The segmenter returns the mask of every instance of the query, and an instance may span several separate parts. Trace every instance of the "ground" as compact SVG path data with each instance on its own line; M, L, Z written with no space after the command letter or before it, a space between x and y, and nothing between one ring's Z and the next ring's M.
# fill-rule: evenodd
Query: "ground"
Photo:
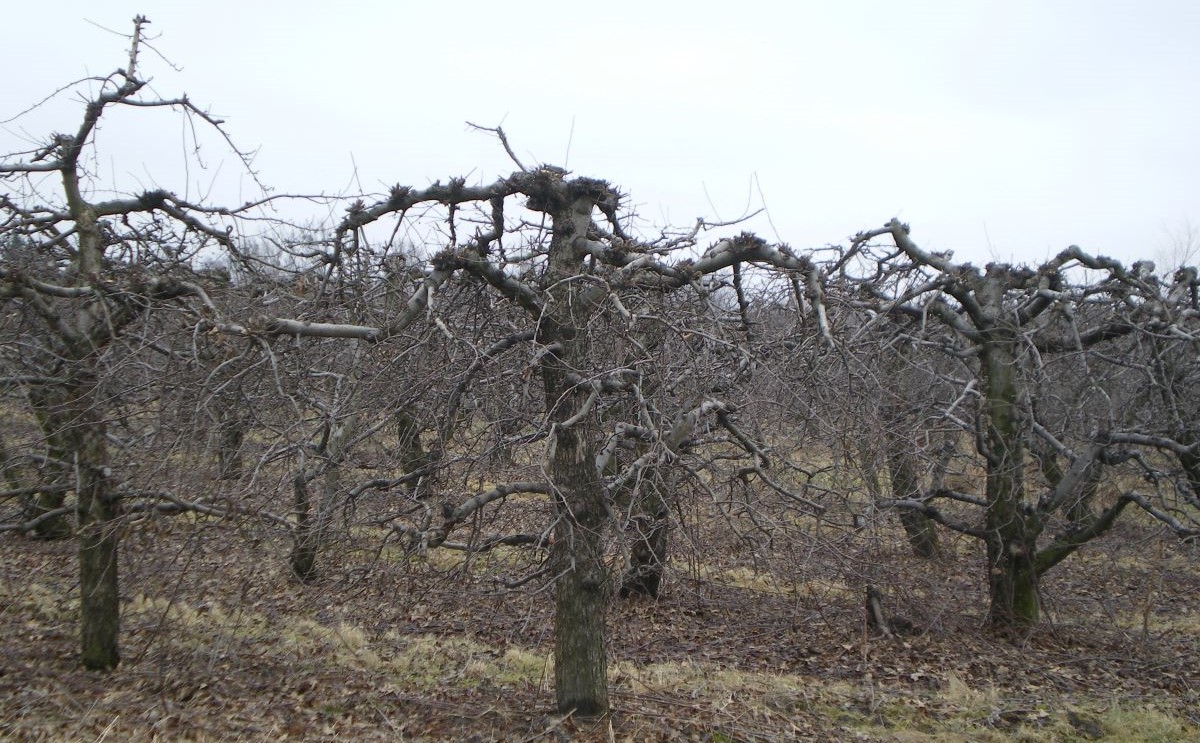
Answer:
M908 557L900 540L827 531L765 551L740 551L732 544L699 545L685 528L660 601L615 601L609 617L613 715L597 721L553 715L550 596L537 583L507 591L495 579L516 577L527 567L522 552L498 553L465 567L454 554L407 555L373 537L341 541L319 581L305 586L288 577L284 535L208 519L174 516L130 528L123 546L123 663L109 675L78 669L74 544L0 535L0 739L112 741L374 740L405 741L779 741L802 740L931 741L1200 741L1200 576L1197 549L1165 538L1149 524L1132 522L1066 562L1044 584L1046 612L1041 624L1021 637L999 637L983 629L982 568L967 541L939 564ZM912 626L890 638L867 631L862 600L868 583L880 586L889 612Z

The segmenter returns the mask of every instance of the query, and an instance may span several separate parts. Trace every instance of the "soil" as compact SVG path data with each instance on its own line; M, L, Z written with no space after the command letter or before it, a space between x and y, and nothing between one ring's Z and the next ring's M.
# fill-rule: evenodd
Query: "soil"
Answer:
M76 571L73 542L44 542L10 534L0 537L0 738L12 740L454 740L458 741L659 740L742 741L827 740L1009 740L1122 739L1118 714L1154 714L1166 731L1144 740L1187 740L1200 734L1200 589L1197 548L1166 538L1149 524L1125 524L1062 564L1044 581L1044 620L1020 636L999 636L984 629L983 569L968 540L938 563L911 558L893 535L810 534L767 552L713 544L707 552L694 544L670 565L660 600L614 600L608 621L613 714L598 721L553 714L551 602L548 588L535 581L513 591L500 584L534 570L529 552L498 552L465 565L454 555L409 556L371 534L333 544L319 580L303 586L287 575L285 538L256 527L177 515L131 527L122 545L123 662L108 674L81 671L77 664ZM878 585L895 631L890 637L868 628L864 608L866 585Z

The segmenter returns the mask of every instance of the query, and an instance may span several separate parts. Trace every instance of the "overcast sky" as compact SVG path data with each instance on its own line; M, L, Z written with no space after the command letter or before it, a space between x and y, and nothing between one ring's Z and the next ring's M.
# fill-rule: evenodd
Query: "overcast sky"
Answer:
M135 12L149 15L155 45L180 71L147 53L142 70L163 97L184 93L226 119L228 130L242 147L259 150L255 165L263 180L281 192L381 191L393 182L420 186L456 175L487 182L513 169L499 145L463 124L503 125L519 157L610 180L628 193L649 225L690 224L697 217L728 220L765 204L770 215L750 225L766 238L802 247L824 245L897 216L910 223L919 243L973 261L1038 262L1071 243L1126 260L1160 257L1180 235L1200 223L1200 3L1186 0L1090 0L758 2L446 2L144 2L6 2L1 56L6 73L0 119L7 119L67 82L123 66L126 42L92 23L128 33ZM112 119L100 133L99 175L126 192L153 185L233 203L253 196L252 184L215 142L205 140L204 168L181 169L188 133L177 117L139 110ZM0 152L24 148L23 139L76 128L80 109L76 98L61 98L0 128Z

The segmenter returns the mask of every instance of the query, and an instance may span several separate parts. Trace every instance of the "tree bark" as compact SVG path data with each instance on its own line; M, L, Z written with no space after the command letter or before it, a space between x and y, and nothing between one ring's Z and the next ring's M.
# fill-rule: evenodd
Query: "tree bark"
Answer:
M589 389L570 382L572 371L586 366L588 346L588 322L592 309L581 297L572 278L578 275L583 255L574 239L585 237L596 196L585 193L564 194L551 192L546 204L553 218L553 234L544 286L550 300L539 324L537 341L548 350L540 365L551 429L549 471L557 520L550 559L555 576L555 684L558 711L590 716L606 714L609 708L605 638L605 617L610 589L608 572L603 560L603 536L611 518L594 458L599 429L595 408L589 408ZM583 191L602 184L583 181Z
M289 562L296 577L303 582L308 582L318 577L317 560L327 539L333 508L341 483L339 467L333 466L325 472L322 494L315 507L311 500L304 474L297 474L293 482L295 510L297 518Z
M34 387L28 393L29 401L46 443L46 451L49 462L43 467L51 473L48 484L61 485L68 477L66 463L71 461L72 455L70 448L64 440L68 423L61 414L61 409L56 415L55 408L60 408L61 402L51 390ZM24 515L25 521L30 521L44 514L62 507L67 494L60 490L47 490L36 493L27 501ZM74 528L66 514L41 521L34 529L34 534L37 538L49 540L66 539L74 534Z
M603 536L608 520L601 484L595 474L594 459L582 431L567 429L556 434L555 452L550 468L555 488L554 496L558 518L551 558L557 577L555 597L555 684L558 710L564 713L571 711L587 716L604 714L608 708L605 615L609 590L609 576L603 561Z
M1035 568L1036 540L1039 532L1036 514L1028 513L1024 501L1024 435L1019 408L1020 395L1014 351L1018 337L1010 329L992 328L986 332L982 346L983 379L985 388L987 480L986 495L988 506L985 520L990 600L989 623L998 628L1014 628L1036 623L1039 616L1038 575Z
M329 525L341 486L341 475L340 466L346 443L354 427L353 419L339 423L329 423L323 437L322 454L324 458L314 473L302 466L293 479L294 509L296 520L292 549L289 560L293 573L303 582L312 581L317 576L317 559L328 536ZM322 478L322 494L314 506L308 488L308 482L318 477Z
M109 670L119 664L119 594L118 590L119 502L111 491L107 462L106 429L102 418L98 417L90 404L90 395L81 395L74 406L75 428L71 434L77 482L77 516L79 527L79 550L81 605L81 657L84 667L95 670Z
M887 448L886 457L893 498L900 499L920 499L922 495L919 472L911 440L905 435L906 431L896 430L903 418L896 412L889 412L885 417L884 443ZM914 554L924 559L935 559L942 555L935 523L925 514L907 509L898 509L898 515Z
M914 555L924 559L936 559L942 555L935 522L923 513L907 509L901 509L898 515L906 534Z
M667 557L669 521L669 511L662 490L663 485L654 476L641 483L642 491L639 506L629 528L633 536L629 565L621 583L620 597L639 596L658 598Z
M395 412L394 417L398 439L397 452L402 471L407 474L426 466L432 462L433 454L425 449L421 441L421 427L411 410L403 406ZM412 496L419 499L424 497L429 491L433 474L429 473L418 480L410 489Z
M244 417L235 411L226 411L219 424L217 461L218 467L218 479L225 480L234 480L240 478L243 473L243 455L242 446L248 425Z
M316 558L319 546L317 537L319 533L305 474L302 468L293 478L293 512L296 518L293 536L293 545L289 558L289 564L294 575L303 582L311 580L315 575Z
M1182 467L1191 492L1192 504L1200 506L1200 453L1179 453L1177 458ZM1190 436L1186 436L1183 441L1189 445L1194 445L1194 439Z

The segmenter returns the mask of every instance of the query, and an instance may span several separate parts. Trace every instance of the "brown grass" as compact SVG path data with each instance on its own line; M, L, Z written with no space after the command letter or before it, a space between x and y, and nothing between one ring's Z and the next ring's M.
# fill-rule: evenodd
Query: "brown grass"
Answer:
M73 545L0 536L0 739L147 741L160 740L691 740L1068 741L1095 734L1112 741L1200 740L1197 704L1200 687L1200 585L1195 552L1138 523L1124 526L1062 565L1045 583L1046 620L1024 638L999 638L982 631L982 571L971 540L960 540L946 562L928 565L908 556L897 528L886 521L861 534L790 518L759 518L759 525L739 537L729 524L697 512L677 529L678 552L661 602L614 602L610 616L614 715L596 724L552 715L551 600L539 583L519 591L500 591L494 579L519 575L534 565L526 551L510 550L465 565L460 553L408 556L396 548L378 549L380 532L359 527L338 536L319 582L303 587L290 579L284 566L287 545L281 534L199 518L152 521L128 533L123 552L123 664L111 675L86 674L75 665L77 629ZM884 588L888 612L911 620L913 632L892 640L866 634L861 603L868 582ZM519 501L506 509L537 508L534 501Z

